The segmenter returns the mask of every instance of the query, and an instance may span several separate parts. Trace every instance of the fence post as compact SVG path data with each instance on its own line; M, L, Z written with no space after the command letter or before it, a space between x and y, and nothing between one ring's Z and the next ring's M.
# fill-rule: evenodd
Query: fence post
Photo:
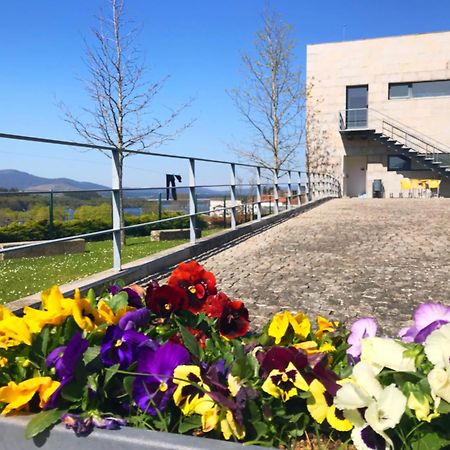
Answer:
M121 240L120 217L121 212L119 207L120 203L120 197L121 193L119 172L120 173L119 153L118 149L113 149L112 152L112 225L113 233L112 231L113 249L113 266L114 270L119 271L121 270L121 255L122 245Z
M162 195L160 192L158 195L158 220L161 220L162 218Z
M278 183L278 171L279 170L275 169L273 171L274 175L273 176L273 180L274 208L274 213L276 216L279 212L279 202Z
M193 245L196 241L196 210L195 179L195 158L189 158L189 211L190 233L190 241Z
M226 218L227 209L226 208L226 198L224 195L223 202L223 228L225 229L227 227Z
M261 169L258 165L257 170L257 177L256 181L257 185L257 220L260 221L262 217L262 203L261 205L262 199L261 176Z
M49 218L48 237L53 238L54 218L54 197L53 190L50 190L49 197Z
M231 213L231 228L232 230L236 229L236 171L235 164L231 162L230 167L231 171L230 176L230 193Z
M298 182L297 180L297 185L298 193L297 202L298 206L301 206L301 193L302 195L301 188L301 173L299 170L297 173ZM305 193L306 195L306 192Z
M288 170L288 187L287 204L287 208L289 211L292 207L292 185L291 187L292 179L291 172L292 171Z

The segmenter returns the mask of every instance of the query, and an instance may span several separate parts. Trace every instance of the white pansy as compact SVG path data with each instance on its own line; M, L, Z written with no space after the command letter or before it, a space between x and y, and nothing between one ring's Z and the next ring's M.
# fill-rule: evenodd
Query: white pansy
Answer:
M450 372L449 368L442 368L437 366L431 370L428 375L427 378L430 385L432 394L434 398L438 397L450 403Z
M365 418L368 424L378 433L387 429L396 427L405 411L407 400L404 394L393 384L392 384L384 388L378 399L369 405L365 412Z
M431 333L426 339L424 345L425 352L429 360L436 366L442 368L450 368L450 324L446 324Z
M416 370L414 357L408 357L404 355L406 348L401 344L393 339L377 337L373 337L371 338L367 338L362 341L361 361L365 361L376 369L380 370L385 367L400 372L413 372Z

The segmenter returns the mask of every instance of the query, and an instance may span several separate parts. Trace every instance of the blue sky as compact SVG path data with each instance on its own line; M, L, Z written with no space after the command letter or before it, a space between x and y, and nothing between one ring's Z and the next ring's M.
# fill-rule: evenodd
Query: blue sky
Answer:
M142 27L138 42L149 68L148 78L150 82L170 74L170 78L160 94L156 108L164 105L175 106L195 96L193 105L184 117L197 119L195 124L175 141L158 149L163 152L224 159L236 159L228 145L234 142L246 142L251 136L247 127L233 106L225 90L239 86L242 79L241 53L251 52L255 33L260 26L265 0L190 0L125 0L126 15ZM1 73L0 132L52 137L58 139L79 139L70 126L63 121L56 103L61 100L75 110L89 103L78 78L86 73L83 58L83 39L91 41L90 28L96 24L95 15L101 7L107 9L107 0L45 0L35 1L15 0L3 3L0 17ZM450 29L450 3L442 0L376 0L307 1L299 0L272 0L271 6L278 11L282 18L293 25L299 65L305 67L305 44L446 30ZM48 177L67 177L109 185L111 169L109 160L100 153L0 140L0 169L13 168ZM187 173L187 168L178 162L164 162L156 158L133 157L126 161L125 183L129 186L161 185L165 172ZM217 178L218 170L209 165L207 170L198 169L204 174L200 182L209 183Z

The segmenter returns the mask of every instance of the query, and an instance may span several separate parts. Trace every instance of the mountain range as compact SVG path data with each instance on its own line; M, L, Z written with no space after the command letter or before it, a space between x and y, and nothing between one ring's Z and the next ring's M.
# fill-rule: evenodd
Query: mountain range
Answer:
M42 191L63 191L86 190L109 189L109 187L102 185L89 182L75 180L67 178L48 178L36 176L22 171L11 169L0 170L0 188L9 189L16 189L20 191L27 191L31 192ZM219 190L204 188L197 188L197 195L200 197L213 197L227 195L228 191ZM133 197L157 197L159 192L155 191L151 194L147 191L129 191L126 196Z

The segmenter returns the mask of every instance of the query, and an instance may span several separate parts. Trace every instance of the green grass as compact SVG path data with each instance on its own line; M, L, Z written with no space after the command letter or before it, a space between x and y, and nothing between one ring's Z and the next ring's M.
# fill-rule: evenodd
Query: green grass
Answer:
M112 242L108 241L90 242L86 243L86 253L77 254L29 258L22 258L0 261L0 303L5 303L43 290L55 284L61 284L76 280L112 267ZM129 237L127 241L127 245L123 247L122 260L125 263L159 252L186 242L180 240L172 241L150 242L148 237ZM209 229L206 234L211 234Z

